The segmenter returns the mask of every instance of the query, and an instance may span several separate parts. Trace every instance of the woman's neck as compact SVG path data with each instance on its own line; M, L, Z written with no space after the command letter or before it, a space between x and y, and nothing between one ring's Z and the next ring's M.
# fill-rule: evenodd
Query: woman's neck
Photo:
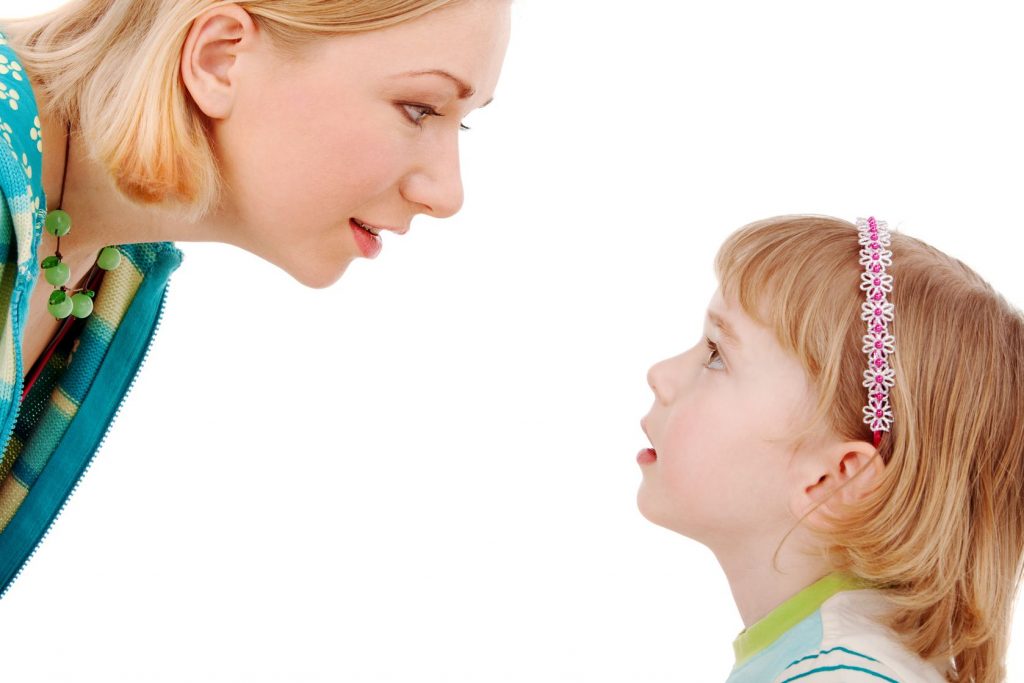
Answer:
M104 168L88 155L81 137L73 133L69 147L69 159L65 159L67 131L62 124L41 117L43 138L43 184L49 210L55 209L61 201L62 183L67 162L66 185L63 189L63 209L72 216L73 228L69 236L61 240L61 251L67 260L87 260L106 245L169 241L229 241L230 232L223 229L228 223L221 214L215 214L195 222L186 221L172 211L153 206L140 206L129 201L122 196ZM56 246L56 238L44 232L39 254L54 253Z

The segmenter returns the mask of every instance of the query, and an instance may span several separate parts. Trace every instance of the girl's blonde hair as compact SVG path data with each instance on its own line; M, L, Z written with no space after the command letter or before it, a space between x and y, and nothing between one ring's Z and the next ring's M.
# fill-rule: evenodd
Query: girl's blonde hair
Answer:
M204 115L191 100L179 74L180 53L193 20L208 9L231 3L211 0L75 0L51 13L27 19L5 20L2 25L38 92L46 98L48 115L62 125L75 125L92 155L107 168L120 191L129 199L143 203L176 203L194 218L207 213L217 201L222 183ZM283 53L298 57L303 46L318 38L380 29L411 20L458 0L236 0Z
M894 289L889 298L895 308L895 385L891 395L895 424L875 455L886 463L879 485L861 501L830 517L828 529L819 529L833 565L887 591L895 606L888 623L921 657L952 659L957 673L953 680L992 683L1003 680L1011 616L1024 556L1024 317L966 265L914 238L894 232L892 239ZM867 390L861 385L867 360L861 348L866 325L862 320L858 232L853 224L824 216L784 216L753 223L733 234L718 251L715 267L724 293L739 302L745 313L774 330L781 344L798 357L817 388L819 415L840 438L871 442L872 434L861 418Z

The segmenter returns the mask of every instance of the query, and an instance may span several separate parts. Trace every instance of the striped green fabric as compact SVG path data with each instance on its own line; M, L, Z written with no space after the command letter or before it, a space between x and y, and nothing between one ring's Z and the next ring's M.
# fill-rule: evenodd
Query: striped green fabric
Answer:
M767 616L743 631L734 641L733 646L736 659L736 666L742 666L752 657L780 638L782 635L814 613L830 597L841 591L867 588L867 584L849 575L838 573L831 573L806 588L777 607Z
M736 662L727 679L727 683L944 683L949 661L926 661L906 647L900 636L886 625L887 616L895 606L884 589L869 588L867 583L847 574L831 573L803 589L778 605L767 615L744 631L734 642Z
M0 246L0 404L0 443L4 452L0 461L0 594L5 592L59 513L99 447L141 365L160 320L169 276L181 264L182 254L172 243L116 245L124 257L118 269L106 273L96 293L94 314L79 322L50 360L34 386L22 402L24 367L21 346L30 295L39 278L38 247L46 212L46 200L41 182L42 158L41 126L29 79L0 32Z

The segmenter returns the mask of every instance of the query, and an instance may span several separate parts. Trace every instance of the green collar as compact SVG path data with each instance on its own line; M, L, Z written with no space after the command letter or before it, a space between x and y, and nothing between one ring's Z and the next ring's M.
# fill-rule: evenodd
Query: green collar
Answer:
M781 604L760 620L739 634L733 644L736 660L736 666L740 666L754 655L765 649L791 628L815 612L827 599L844 590L854 590L868 587L864 582L847 574L831 573L805 588Z

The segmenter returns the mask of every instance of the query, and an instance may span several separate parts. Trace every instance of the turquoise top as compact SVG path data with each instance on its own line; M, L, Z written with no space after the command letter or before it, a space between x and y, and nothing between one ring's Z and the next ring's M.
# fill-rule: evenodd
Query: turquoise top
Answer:
M0 467L0 595L4 594L45 535L89 465L142 365L160 320L170 274L181 264L182 254L172 243L115 245L123 255L121 266L107 273L96 293L94 313L80 322L57 349L23 402L22 397L25 371L21 350L30 297L39 277L39 246L47 204L42 183L42 128L30 80L4 36L0 32L0 445L4 449Z

